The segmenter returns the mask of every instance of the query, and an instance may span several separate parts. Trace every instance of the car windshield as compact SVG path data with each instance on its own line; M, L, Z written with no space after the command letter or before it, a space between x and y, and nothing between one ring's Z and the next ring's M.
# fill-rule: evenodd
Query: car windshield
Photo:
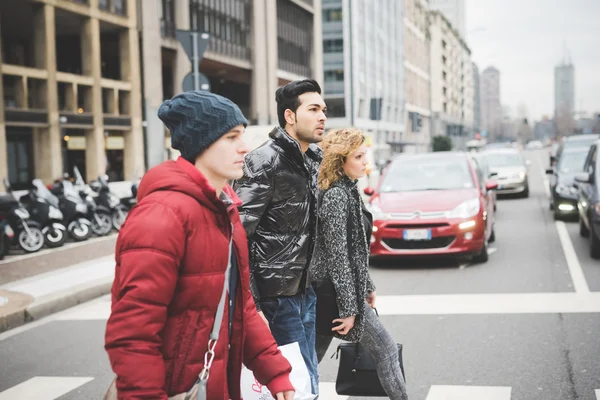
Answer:
M583 169L588 152L587 148L586 150L565 152L561 155L560 160L558 166L558 171L561 173L572 173L583 172Z
M427 159L418 158L403 160L398 160L393 162L385 176L380 189L381 192L399 192L433 190L446 190L474 188L474 184L470 169L465 159L455 157L451 158Z
M565 150L566 148L581 147L588 147L590 146L598 140L598 137L594 136L592 136L588 138L579 138L576 140L569 140L565 141L564 146Z
M524 163L520 155L515 153L492 153L484 155L485 161L491 168L508 167L523 166Z

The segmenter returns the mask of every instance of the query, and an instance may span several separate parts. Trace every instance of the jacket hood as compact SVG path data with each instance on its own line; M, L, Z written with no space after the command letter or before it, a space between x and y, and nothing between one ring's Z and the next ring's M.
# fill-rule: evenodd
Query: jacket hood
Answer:
M215 188L211 185L203 174L193 165L181 157L174 161L170 160L162 163L150 169L144 176L140 183L137 195L138 202L152 193L159 191L173 191L183 193L195 199L200 203L209 208L217 212L223 206L224 202L232 204L225 204L226 207L236 207L241 205L241 201L229 185L224 186L220 200L217 196Z

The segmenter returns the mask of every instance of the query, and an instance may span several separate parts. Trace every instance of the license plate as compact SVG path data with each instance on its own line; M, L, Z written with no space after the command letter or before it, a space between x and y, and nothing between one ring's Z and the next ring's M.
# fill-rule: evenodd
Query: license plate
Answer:
M430 229L411 229L409 230L404 230L403 233L403 239L406 240L429 240L432 238L431 231Z

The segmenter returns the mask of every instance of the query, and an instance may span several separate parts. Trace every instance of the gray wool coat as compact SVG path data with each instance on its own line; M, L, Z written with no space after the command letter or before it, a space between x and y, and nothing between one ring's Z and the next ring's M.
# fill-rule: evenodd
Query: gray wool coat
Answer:
M363 221L363 203L357 187L357 181L353 181L345 175L322 194L322 199L318 212L318 230L316 240L315 256L312 265L313 279L331 279L335 289L340 318L356 315L354 327L345 335L333 334L337 337L346 341L356 342L361 339L364 331L363 311L365 299L371 291L376 290L368 272L369 248L366 230Z

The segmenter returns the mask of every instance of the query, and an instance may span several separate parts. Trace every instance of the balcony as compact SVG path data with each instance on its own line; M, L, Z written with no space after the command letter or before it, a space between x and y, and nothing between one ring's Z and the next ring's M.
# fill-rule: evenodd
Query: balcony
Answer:
M125 16L127 15L126 0L99 0L98 3L99 9L116 14L120 15Z

